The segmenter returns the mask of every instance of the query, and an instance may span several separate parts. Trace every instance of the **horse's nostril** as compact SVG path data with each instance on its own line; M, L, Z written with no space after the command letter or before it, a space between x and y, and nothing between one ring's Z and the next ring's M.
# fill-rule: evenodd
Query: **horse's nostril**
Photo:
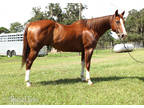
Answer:
M123 33L121 37L124 38L124 34Z

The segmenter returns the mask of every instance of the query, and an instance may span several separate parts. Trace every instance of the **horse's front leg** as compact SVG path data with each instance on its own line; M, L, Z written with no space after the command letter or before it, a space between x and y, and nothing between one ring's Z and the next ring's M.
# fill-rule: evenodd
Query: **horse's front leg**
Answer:
M81 69L81 80L84 81L85 81L84 73L85 63L85 53L86 52L82 51L81 58L81 64L82 68Z
M92 85L93 84L90 78L90 65L91 59L93 52L93 48L89 48L91 49L85 49L85 57L86 71L86 81L88 81L88 85Z

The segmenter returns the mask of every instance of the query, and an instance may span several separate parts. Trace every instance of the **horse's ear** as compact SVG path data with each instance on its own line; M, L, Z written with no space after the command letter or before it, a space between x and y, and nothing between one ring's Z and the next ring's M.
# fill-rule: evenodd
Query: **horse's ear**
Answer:
M115 12L115 16L118 16L118 8Z
M124 10L121 14L123 17L125 13L125 12Z

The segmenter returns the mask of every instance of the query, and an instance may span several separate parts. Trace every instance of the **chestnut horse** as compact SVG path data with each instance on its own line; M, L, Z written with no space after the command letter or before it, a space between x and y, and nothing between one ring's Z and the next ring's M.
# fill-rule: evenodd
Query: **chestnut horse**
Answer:
M29 77L30 73L30 70L33 62L36 58L41 48L45 45L49 45L59 50L66 52L81 52L81 62L82 66L81 77L83 81L88 81L89 86L90 84L91 86L92 82L90 78L90 63L93 52L99 39L107 30L112 29L112 31L116 32L120 38L124 38L127 34L124 25L124 20L123 16L125 12L123 12L120 14L118 14L118 9L117 11L116 9L115 14L98 18L88 19L79 20L70 25L66 25L60 24L51 20L42 20L34 22L27 24L25 30L24 35L23 46L22 66L26 63L26 68L25 79L27 87L31 86ZM84 68L86 65L86 79L84 76Z

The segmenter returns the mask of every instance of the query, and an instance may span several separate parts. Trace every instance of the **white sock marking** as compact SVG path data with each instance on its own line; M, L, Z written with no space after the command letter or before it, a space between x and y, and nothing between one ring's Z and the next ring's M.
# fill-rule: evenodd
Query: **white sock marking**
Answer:
M127 35L127 33L124 26L123 21L120 17L120 22L123 30L123 34L126 35Z
M90 80L90 74L88 70L86 70L86 80Z
M88 85L92 85L93 84L90 78L90 74L88 70L86 70L86 80L88 81Z
M25 81L29 81L30 71L31 70L26 70L25 77Z

